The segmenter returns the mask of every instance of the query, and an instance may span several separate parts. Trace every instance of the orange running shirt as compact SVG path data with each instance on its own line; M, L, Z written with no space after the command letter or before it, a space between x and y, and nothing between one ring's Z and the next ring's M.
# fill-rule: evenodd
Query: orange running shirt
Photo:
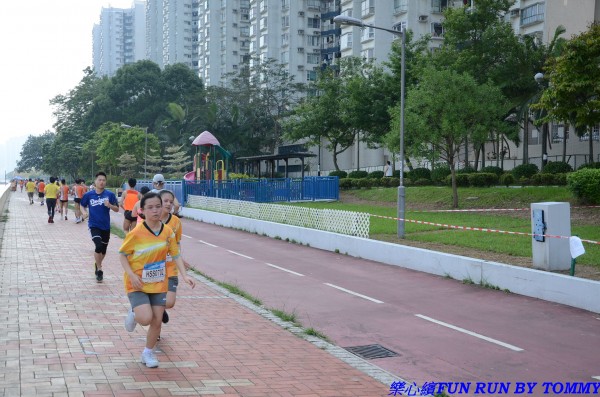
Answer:
M124 275L124 286L127 293L138 291L149 293L158 293L167 292L168 286L166 274L166 264L167 254L176 259L179 255L179 250L173 230L167 225L161 224L161 229L158 235L155 235L145 223L139 224L131 231L127 234L123 243L119 250L121 254L126 256L131 268L134 273L142 278L143 286L141 290L134 289L126 272Z
M38 187L38 192L40 193L44 193L45 186L46 186L44 182L39 182Z
M139 200L138 196L139 192L133 189L128 189L126 193L125 199L123 203L123 208L128 211L132 211L135 205Z
M180 219L176 216L169 214L169 217L165 224L172 228L175 234L175 238L178 245L180 248L180 243L182 236L182 225ZM178 276L178 270L176 265L172 258L168 256L167 259L167 277Z
M61 191L61 200L63 201L67 201L69 196L69 190L70 190L68 185L61 185L60 189Z

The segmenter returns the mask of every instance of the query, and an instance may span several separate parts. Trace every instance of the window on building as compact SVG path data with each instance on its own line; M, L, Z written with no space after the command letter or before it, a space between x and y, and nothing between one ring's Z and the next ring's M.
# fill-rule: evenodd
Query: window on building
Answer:
M250 0L240 0L240 8L248 8L246 9L250 8Z
M255 8L251 8L249 11L249 18L251 19L255 19L257 16L256 10Z
M448 0L431 0L431 11L435 13L442 13L448 6Z
M282 9L284 10L289 9L290 4L290 0L281 0L282 5Z
M267 1L265 0L261 0L259 4L259 8L261 12L267 11Z
M264 17L259 20L259 26L260 30L263 30L267 28L267 19L268 18Z
M288 15L281 17L282 21L282 28L288 28L289 26L290 20L289 15Z
M307 35L306 38L306 45L311 46L318 46L320 45L319 38L320 40L320 36L312 35Z
M246 26L242 26L240 29L240 36L244 37L248 37L250 34L250 27Z
M369 40L374 38L374 29L370 27L367 27L362 29L362 35L361 40L364 41Z
M313 70L309 70L311 71L307 71L307 73L306 77L307 81L316 81L317 77L317 71Z
M261 47L265 47L267 44L267 35L265 34L266 35L261 35L259 39L259 46Z
M408 0L394 0L394 12L396 13L400 13L407 12L408 2Z
M444 31L442 23L435 22L437 23L431 23L431 33L433 38L442 38L444 34Z
M393 30L399 31L400 32L404 31L407 27L407 22L405 21L403 22L398 23L392 26Z
M250 36L256 36L257 32L257 26L253 24L249 27L249 30Z
M249 52L255 52L256 48L256 44L255 41L250 41L249 46Z
M307 7L312 9L316 9L319 10L321 6L321 0L307 0Z
M285 51L281 52L281 62L284 63L289 63L289 51Z
M351 8L350 8L343 10L341 13L341 15L348 16L348 17L352 17L352 13L353 9Z
M568 140L568 131L565 132L565 126L562 124L553 124L552 127L552 143L559 143L566 139Z
M348 32L350 33L346 33L341 36L341 49L353 48L352 47L353 43L352 32Z
M281 35L281 45L284 46L290 45L289 44L289 33L285 33Z
M374 49L370 48L372 49L366 49L361 51L361 56L364 60L369 61L373 59L374 57Z
M599 141L600 139L600 126L597 125L592 127L592 140L595 141ZM590 133L589 131L587 132L581 136L579 138L580 141L589 141L590 137Z
M309 28L320 28L320 19L318 18L308 18L307 24Z
M368 16L374 14L375 11L374 0L362 0L361 7L361 14L363 17Z
M307 54L307 64L315 64L315 65L320 63L320 54L318 53L311 53Z
M544 3L537 3L530 6L523 8L520 15L521 19L521 25L526 25L542 21L544 21Z

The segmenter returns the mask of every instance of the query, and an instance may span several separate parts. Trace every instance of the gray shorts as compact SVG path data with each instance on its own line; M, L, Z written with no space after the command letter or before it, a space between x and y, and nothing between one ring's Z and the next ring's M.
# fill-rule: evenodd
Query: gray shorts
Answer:
M166 293L147 293L139 291L135 291L128 293L128 297L130 301L132 308L145 304L149 304L151 306L166 306Z
M168 278L168 291L171 292L177 292L178 282L178 276L172 276Z

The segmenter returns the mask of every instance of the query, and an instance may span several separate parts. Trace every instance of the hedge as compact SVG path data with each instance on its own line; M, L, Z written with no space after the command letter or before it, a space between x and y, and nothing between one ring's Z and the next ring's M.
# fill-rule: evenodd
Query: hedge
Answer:
M349 177L348 176L347 172L343 171L333 171L329 173L329 176L336 176L340 178L340 179L345 178Z
M573 170L572 166L569 164L565 162L559 161L555 162L548 162L544 167L542 171L542 173L553 174L565 173L572 172Z
M499 179L498 175L494 173L486 173L480 172L482 173L475 173L467 174L469 184L474 187L490 187L497 184Z
M368 172L366 171L353 171L348 174L349 179L350 178L356 179L361 178L365 178L368 176Z
M600 169L581 169L567 175L567 184L568 188L579 201L583 204L600 204Z
M427 168L414 168L412 171L408 172L407 177L413 181L414 182L420 179L426 179L430 181L431 181L431 171Z
M373 179L380 179L384 177L384 172L382 171L374 171L370 173L369 173L367 177Z
M495 166L486 166L481 169L480 172L485 173L493 173L500 177L504 172L501 167Z
M530 178L534 175L538 173L539 169L536 164L522 164L512 169L512 173L515 178L515 179L520 180L523 178Z

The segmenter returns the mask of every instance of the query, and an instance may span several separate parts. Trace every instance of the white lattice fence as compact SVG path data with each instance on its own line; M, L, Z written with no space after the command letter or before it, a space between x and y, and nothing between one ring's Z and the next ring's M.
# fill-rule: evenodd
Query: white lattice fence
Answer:
M301 207L271 204L264 204L245 201L222 199L202 196L188 195L188 204L192 207L255 219L333 232L343 234L367 238L369 237L370 219L369 214L356 212L326 209L316 209Z

